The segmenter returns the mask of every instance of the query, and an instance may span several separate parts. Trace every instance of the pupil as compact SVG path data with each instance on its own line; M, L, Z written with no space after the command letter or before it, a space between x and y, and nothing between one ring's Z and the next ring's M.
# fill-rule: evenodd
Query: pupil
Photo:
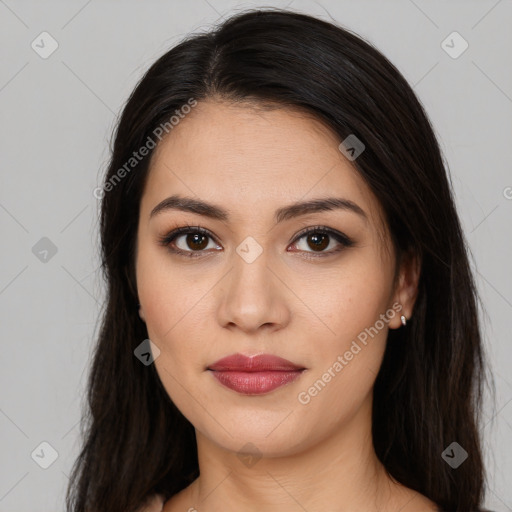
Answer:
M311 241L312 239L314 244L316 244L312 248L321 250L326 248L328 245L328 235L324 234L313 234L308 237ZM319 239L323 239L320 242Z

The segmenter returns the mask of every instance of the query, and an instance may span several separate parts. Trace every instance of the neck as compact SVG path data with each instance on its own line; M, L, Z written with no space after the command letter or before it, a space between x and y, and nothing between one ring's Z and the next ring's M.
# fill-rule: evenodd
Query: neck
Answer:
M264 510L268 512L296 512L301 507L309 512L328 510L343 512L362 510L366 512L382 511L397 485L388 475L374 452L371 431L371 399L366 401L351 421L330 437L306 449L295 448L293 455L278 457L264 457L252 464L244 465L235 452L224 450L196 430L200 476L189 488L188 500L192 509L208 512L224 511L227 503L249 512Z

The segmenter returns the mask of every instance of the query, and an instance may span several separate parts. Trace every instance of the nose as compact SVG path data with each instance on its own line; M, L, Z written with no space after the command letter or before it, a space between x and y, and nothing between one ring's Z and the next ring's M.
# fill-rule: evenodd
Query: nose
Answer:
M271 331L283 329L289 322L291 316L288 301L293 294L286 287L285 282L284 269L279 270L279 266L268 262L265 251L255 260L249 263L235 253L233 257L233 266L225 280L224 285L218 289L219 293L218 320L221 326L232 330L239 329L245 333L254 333L262 329Z

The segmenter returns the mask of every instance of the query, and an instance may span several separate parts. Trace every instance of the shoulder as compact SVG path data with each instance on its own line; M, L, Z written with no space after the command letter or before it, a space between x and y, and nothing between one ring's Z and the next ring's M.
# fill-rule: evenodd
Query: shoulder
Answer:
M163 510L164 502L164 497L159 494L152 494L148 499L146 504L138 509L137 508L137 512L160 512Z

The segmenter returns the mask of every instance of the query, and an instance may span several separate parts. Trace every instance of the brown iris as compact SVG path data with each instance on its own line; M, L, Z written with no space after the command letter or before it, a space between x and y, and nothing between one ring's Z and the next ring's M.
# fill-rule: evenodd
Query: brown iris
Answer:
M329 235L320 233L321 234L314 234L308 235L307 239L309 244L310 241L313 241L314 246L310 245L310 247L316 250L320 250L320 251L326 248L329 244Z
M208 244L208 237L205 235L199 233L195 233L193 234L188 234L186 238L186 242L188 246L192 249L195 249L200 250L205 248Z

